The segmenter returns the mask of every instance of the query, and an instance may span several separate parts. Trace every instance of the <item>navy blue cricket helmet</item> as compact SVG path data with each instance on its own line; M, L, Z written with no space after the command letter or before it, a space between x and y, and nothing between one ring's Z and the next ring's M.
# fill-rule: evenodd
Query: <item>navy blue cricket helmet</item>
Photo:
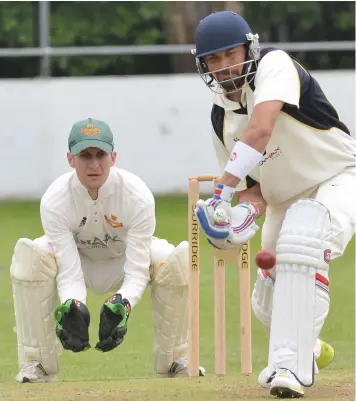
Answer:
M260 51L259 38L257 34L253 34L251 29L242 16L231 11L221 11L219 12L214 12L201 20L196 29L195 41L196 47L192 52L196 59L197 68L200 75L209 88L218 93L222 90L226 93L234 92L241 89L244 84L251 81L257 68L252 68L253 64L257 65L260 55ZM223 81L219 81L215 78L214 72L223 70L209 71L204 59L205 56L236 47L244 44L246 48L246 53L245 62L229 66L225 69L230 71L230 78ZM230 70L234 68L239 65L243 65L242 74L237 77Z

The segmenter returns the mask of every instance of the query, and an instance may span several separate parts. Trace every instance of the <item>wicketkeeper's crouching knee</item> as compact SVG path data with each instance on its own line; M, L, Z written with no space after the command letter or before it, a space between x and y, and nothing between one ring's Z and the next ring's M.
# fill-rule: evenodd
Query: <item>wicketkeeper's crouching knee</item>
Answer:
M16 244L10 270L12 280L12 284L18 347L18 362L21 370L27 361L36 360L41 361L43 367L49 375L55 375L59 370L58 354L61 350L56 337L55 322L53 315L57 301L56 296L57 292L55 278L57 274L57 266L54 257L42 245L40 241L32 241L26 238L20 238Z

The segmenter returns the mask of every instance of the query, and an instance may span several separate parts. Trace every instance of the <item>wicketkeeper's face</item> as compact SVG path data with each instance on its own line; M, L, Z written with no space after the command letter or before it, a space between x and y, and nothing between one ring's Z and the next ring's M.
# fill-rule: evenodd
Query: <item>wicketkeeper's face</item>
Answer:
M100 188L106 181L110 172L110 168L114 165L116 158L116 152L107 153L98 148L91 147L84 150L77 155L68 154L68 161L71 167L75 168L78 177L83 186L90 190L95 190Z

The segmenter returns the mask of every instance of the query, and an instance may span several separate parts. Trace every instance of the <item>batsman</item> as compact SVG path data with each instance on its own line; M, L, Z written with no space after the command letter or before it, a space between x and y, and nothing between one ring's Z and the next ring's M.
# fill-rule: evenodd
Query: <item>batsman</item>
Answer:
M270 390L270 394L282 398L296 398L304 396L304 388L314 385L314 372L330 363L334 354L332 347L318 339L330 308L329 285L329 264L342 255L355 233L356 200L355 169L356 142L315 79L299 61L278 48L260 48L259 38L240 15L229 11L210 14L198 24L196 31L196 47L193 51L198 71L202 79L215 94L211 113L212 139L223 172L211 198L199 201L196 213L201 226L212 246L224 249L238 245L252 238L258 230L256 219L265 214L262 232L262 247L276 252L276 266L267 272L259 268L251 302L253 310L269 336L269 352L267 365L259 377L259 383ZM236 193L239 204L232 209L231 203Z
M20 383L54 381L59 371L59 354L62 348L77 353L84 351L95 345L96 351L107 352L115 350L130 333L130 321L135 318L133 311L146 289L150 286L154 320L154 372L161 377L187 376L187 325L188 289L187 284L188 262L188 244L185 240L176 247L164 240L153 236L155 229L155 203L152 193L140 178L125 170L114 167L116 157L112 132L108 124L100 120L88 119L74 124L69 135L67 159L73 171L62 175L51 184L41 199L40 212L44 235L36 239L20 238L16 244L11 266L11 272L17 336L19 372L15 380ZM100 312L100 321L97 338L89 338L90 313L86 305L88 288L97 294L113 293L103 302ZM199 374L205 375L202 367Z

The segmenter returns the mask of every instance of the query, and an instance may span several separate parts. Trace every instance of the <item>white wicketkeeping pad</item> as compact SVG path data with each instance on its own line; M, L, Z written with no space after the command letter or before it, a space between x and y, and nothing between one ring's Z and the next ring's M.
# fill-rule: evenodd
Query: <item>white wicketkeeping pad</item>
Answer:
M11 271L18 349L19 368L21 369L27 360L36 360L40 362L48 374L55 374L59 371L58 352L58 346L56 342L55 321L53 314L56 304L56 284L55 279L57 272L57 267L54 258L40 249L29 239L22 238L16 244L11 266L10 271Z

